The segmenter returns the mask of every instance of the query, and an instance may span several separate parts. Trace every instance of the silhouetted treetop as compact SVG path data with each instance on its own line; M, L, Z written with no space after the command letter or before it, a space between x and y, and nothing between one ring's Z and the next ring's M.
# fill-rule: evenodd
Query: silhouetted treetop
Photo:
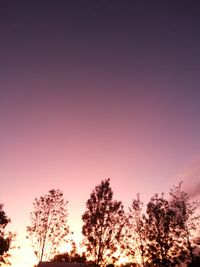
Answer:
M34 209L30 216L31 220L31 225L27 227L28 236L31 240L34 248L34 251L39 261L42 261L44 257L47 260L53 257L58 251L59 246L65 242L67 242L67 237L69 233L69 229L67 221L68 215L67 206L66 208L68 202L63 199L63 193L59 190L53 190L55 189L49 191L49 193L39 198L35 198L35 202L33 204Z
M104 265L108 262L112 263L116 261L116 257L115 254L118 248L123 235L122 232L124 225L124 212L122 203L119 201L113 200L113 192L110 185L110 178L105 180L101 181L101 183L95 187L86 203L86 210L82 217L83 223L82 232L84 236L84 244L87 250L87 255L98 265L104 264Z

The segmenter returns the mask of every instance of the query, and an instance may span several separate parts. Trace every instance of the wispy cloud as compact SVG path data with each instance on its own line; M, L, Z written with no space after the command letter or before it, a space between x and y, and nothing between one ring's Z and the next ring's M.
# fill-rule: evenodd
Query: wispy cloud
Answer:
M197 156L194 161L191 163L189 165L180 175L181 179L183 182L184 189L188 194L190 197L191 198L195 198L199 196L200 196L200 156Z

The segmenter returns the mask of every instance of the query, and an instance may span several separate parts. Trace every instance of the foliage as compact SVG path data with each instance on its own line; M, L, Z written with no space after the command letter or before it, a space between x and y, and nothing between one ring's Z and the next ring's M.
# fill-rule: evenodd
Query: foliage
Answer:
M197 230L199 223L200 216L197 213L197 209L200 205L199 201L190 201L188 194L184 191L182 189L182 181L178 186L174 186L170 191L171 201L171 208L175 211L176 215L176 228L179 229L179 233L183 240L185 241L188 253L189 260L192 261L194 260L193 248L191 240L195 231Z
M182 183L177 186L174 186L170 191L170 200L165 199L163 193L159 198L158 194L154 194L147 205L147 209L145 214L142 214L143 204L140 199L139 194L133 201L128 214L126 228L126 236L124 244L124 250L126 250L128 256L132 255L132 260L136 260L138 257L137 252L139 251L143 266L149 264L152 266L174 266L184 261L189 262L197 261L194 251L197 245L193 242L193 235L198 228L199 222L199 216L197 213L197 209L199 206L199 202L195 201L191 202L187 193L183 191L181 187ZM198 239L195 239L197 244Z
M14 234L10 232L6 233L5 229L8 224L9 223L11 222L9 218L6 215L3 209L3 204L0 204L0 265L3 264L10 264L8 259L10 255L8 252L11 248L11 243L15 235Z
M127 262L129 263L121 264L120 267L139 267L141 266L134 262ZM145 266L147 267L147 265Z
M66 238L69 232L69 228L67 224L67 219L68 215L66 206L68 202L63 200L63 193L59 190L53 190L55 189L49 191L49 193L39 198L35 198L33 205L34 209L30 216L31 220L31 225L27 227L28 238L30 238L36 255L39 261L42 261L43 259L48 260L54 256L57 252L60 244L67 241Z
M143 203L140 199L140 195L138 194L137 193L137 198L133 199L131 207L129 209L126 228L126 236L124 249L127 251L127 256L132 256L133 259L136 256L138 259L138 255L141 259L142 264L144 267L145 261L145 257L146 239L146 235L145 218L143 213L142 215Z
M119 201L113 200L113 192L110 186L110 178L105 180L101 181L101 184L97 185L91 194L90 197L86 203L86 210L82 217L84 223L82 228L82 232L85 238L84 240L84 244L87 250L87 255L93 260L96 265L106 265L109 261L114 262L117 260L116 253L119 247L119 245L123 236L122 232L124 225L124 212L122 203Z
M54 262L71 262L82 263L86 263L87 261L87 259L85 253L80 254L77 250L76 244L73 241L72 243L72 248L70 252L68 252L57 254L53 257L51 261Z
M163 193L160 198L156 193L147 205L147 210L146 227L148 231L146 231L147 235L147 247L148 257L153 266L175 266L183 258L184 260L184 254L185 252L184 248L183 243L180 237L180 232L176 224L177 217L175 211L171 209L169 201L165 199Z

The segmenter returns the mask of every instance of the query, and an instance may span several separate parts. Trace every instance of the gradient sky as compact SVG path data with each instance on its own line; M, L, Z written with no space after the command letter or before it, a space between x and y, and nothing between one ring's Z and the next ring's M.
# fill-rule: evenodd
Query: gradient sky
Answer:
M122 200L127 208L138 191L145 202L156 192L165 192L184 177L187 184L187 176L192 177L193 184L200 184L200 32L200 2L191 0L147 1L114 0L56 1L20 1L1 0L0 5L0 167L0 199L8 216L12 219L12 227L17 233L21 248L18 252L14 267L31 267L30 258L24 255L29 246L24 240L25 229L28 224L34 198L44 194L53 188L63 190L65 197L69 202L69 220L71 228L75 233L76 239L80 240L81 224L81 216L85 209L85 203L94 187L103 179L110 177L115 199Z

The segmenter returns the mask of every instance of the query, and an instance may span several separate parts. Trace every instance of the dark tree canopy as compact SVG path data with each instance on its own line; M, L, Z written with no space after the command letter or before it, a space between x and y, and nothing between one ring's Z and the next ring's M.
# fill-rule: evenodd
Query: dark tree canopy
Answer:
M34 209L31 213L31 225L27 227L28 236L31 240L34 248L34 251L39 261L42 261L43 259L48 260L54 256L58 251L60 245L67 241L67 236L69 233L69 228L67 222L68 214L66 206L68 202L63 199L63 193L59 190L50 190L48 194L39 198L35 198L35 202L33 203Z
M119 201L113 200L113 192L110 186L110 178L102 181L99 185L97 185L91 194L90 197L86 203L86 210L82 217L83 221L83 225L82 232L85 238L84 241L84 245L86 246L88 257L92 259L97 265L101 265L110 262L115 262L117 256L115 254L119 248L121 239L123 235L122 232L124 225L124 212L122 203Z
M193 249L194 251L194 245L192 241L193 235L197 229L198 229L200 216L197 212L197 209L200 205L199 201L190 201L190 199L188 195L182 188L182 182L177 186L172 186L174 187L170 190L171 202L171 208L175 211L176 215L176 228L179 232L179 236L184 240L185 240L184 245L186 246L187 250L187 258L191 261L193 262L195 257L194 256Z
M11 247L11 243L13 239L14 235L14 234L10 232L6 233L5 229L8 224L9 223L11 222L9 218L6 215L3 209L3 204L0 204L0 265L3 264L9 264L8 257L10 256L8 252L9 251Z
M193 238L199 228L199 221L200 217L197 212L200 205L198 201L190 201L189 196L182 189L182 183L179 183L179 185L172 188L169 193L170 198L166 199L164 198L164 194L159 195L154 193L154 195L147 204L146 212L142 213L143 204L140 199L139 194L132 202L126 221L126 234L124 240L124 249L128 253L125 255L132 256L129 258L137 263L137 251L140 251L140 258L139 262L144 266L154 266L158 267L169 266L171 267L182 262L190 262L192 266L198 263L199 259L198 255L200 247L199 237Z
M180 232L176 224L177 219L177 215L175 211L171 208L169 200L164 199L163 193L160 198L156 193L147 205L147 217L146 222L147 232L146 230L147 236L147 252L148 257L154 266L174 266L182 260L184 260L186 252L184 245L184 240L182 240L180 236Z

